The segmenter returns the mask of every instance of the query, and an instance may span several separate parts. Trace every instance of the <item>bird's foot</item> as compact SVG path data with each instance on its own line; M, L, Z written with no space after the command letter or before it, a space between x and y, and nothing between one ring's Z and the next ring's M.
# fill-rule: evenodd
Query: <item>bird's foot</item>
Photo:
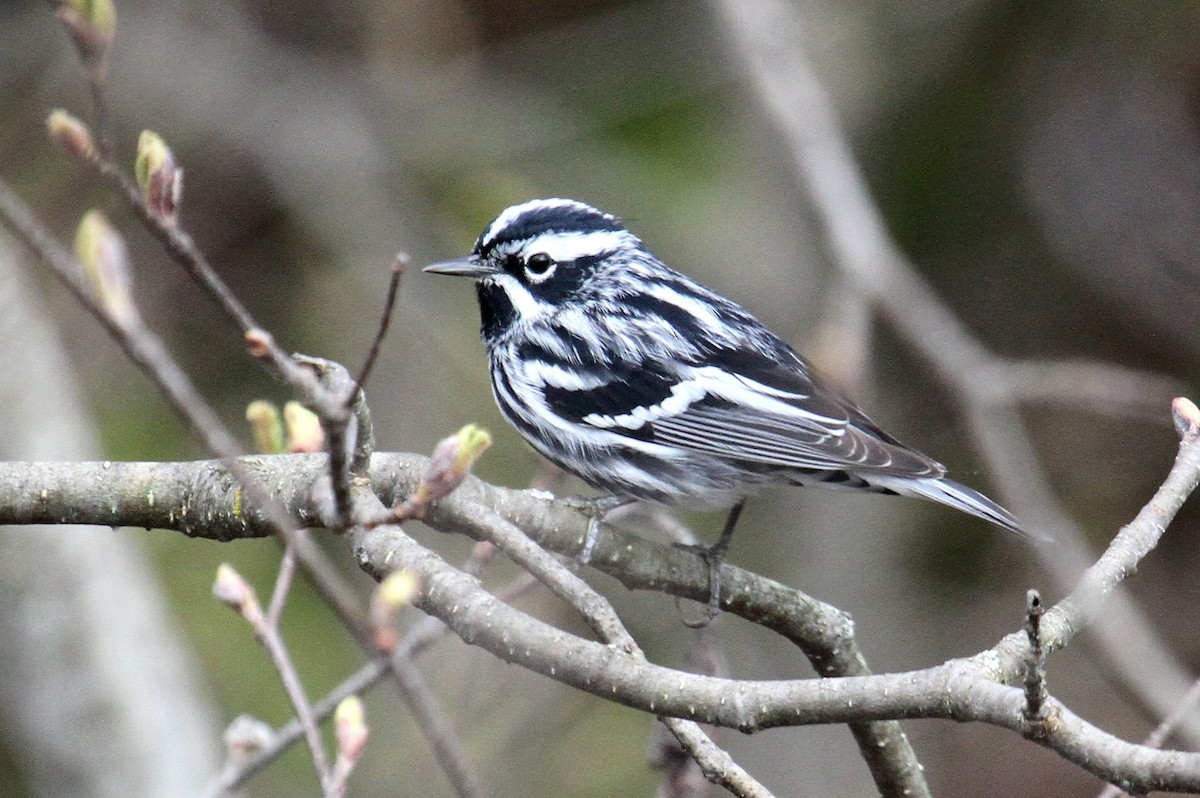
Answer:
M699 629L706 627L719 615L722 589L722 569L728 549L728 542L723 540L711 545L674 543L674 547L694 553L704 560L708 570L709 597L702 617L696 620L681 619L688 628Z
M705 561L708 567L709 599L704 616L696 621L683 620L684 624L691 628L704 628L716 618L720 611L721 593L721 576L723 564L732 539L732 534L746 502L744 498L731 508L720 536L716 542L708 546L692 544L684 545L676 544L678 547L695 552Z
M635 501L632 497L613 495L595 497L583 497L575 496L564 499L562 503L589 517L589 523L580 552L576 560L582 565L587 564L590 560L596 544L600 525L604 517L610 512Z

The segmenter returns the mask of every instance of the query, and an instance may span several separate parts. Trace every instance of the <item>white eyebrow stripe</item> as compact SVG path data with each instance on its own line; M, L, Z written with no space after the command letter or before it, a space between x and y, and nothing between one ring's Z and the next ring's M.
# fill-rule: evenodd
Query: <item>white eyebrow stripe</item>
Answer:
M636 243L636 238L628 231L593 231L589 232L550 232L541 234L525 242L522 247L522 254L526 257L539 253L545 253L557 262L569 262L584 257L595 256Z
M482 244L486 245L491 243L499 232L508 226L522 215L540 209L559 207L587 207L583 203L573 200L556 198L531 200L524 203L508 207L495 219L481 238Z

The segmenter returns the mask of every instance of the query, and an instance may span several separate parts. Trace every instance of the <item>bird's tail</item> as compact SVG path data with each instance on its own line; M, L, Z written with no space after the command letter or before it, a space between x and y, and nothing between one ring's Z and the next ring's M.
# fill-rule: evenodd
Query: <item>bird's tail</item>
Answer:
M873 485L899 494L938 502L983 519L1027 539L1046 540L1045 536L1026 529L1014 515L997 503L981 493L960 483L944 478L901 478L872 475L870 481Z

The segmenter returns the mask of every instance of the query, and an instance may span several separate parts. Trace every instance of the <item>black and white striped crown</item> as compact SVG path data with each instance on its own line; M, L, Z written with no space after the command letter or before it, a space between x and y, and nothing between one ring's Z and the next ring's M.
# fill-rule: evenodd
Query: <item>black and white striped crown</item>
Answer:
M579 201L559 198L533 200L509 207L497 217L479 237L474 248L474 254L485 257L494 252L545 252L558 261L570 261L582 257L640 243L614 216Z

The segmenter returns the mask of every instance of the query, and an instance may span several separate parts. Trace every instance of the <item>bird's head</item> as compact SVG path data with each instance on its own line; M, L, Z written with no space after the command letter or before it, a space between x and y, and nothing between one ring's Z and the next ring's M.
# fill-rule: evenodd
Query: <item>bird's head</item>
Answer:
M533 319L581 301L595 290L595 278L611 272L613 265L628 261L628 255L642 251L641 242L611 215L577 201L565 199L539 199L508 207L482 232L469 257L428 265L424 271L472 278L476 282L485 339L499 334L517 321Z

